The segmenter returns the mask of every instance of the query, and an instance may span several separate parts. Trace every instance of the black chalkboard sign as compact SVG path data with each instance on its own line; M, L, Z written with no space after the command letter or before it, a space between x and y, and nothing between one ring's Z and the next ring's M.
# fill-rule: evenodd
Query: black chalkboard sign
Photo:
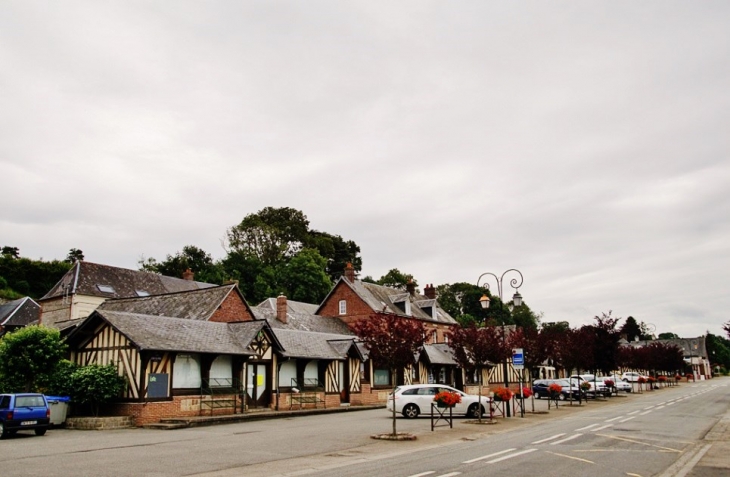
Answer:
M147 396L149 398L163 398L168 397L168 389L169 375L165 373L149 373Z

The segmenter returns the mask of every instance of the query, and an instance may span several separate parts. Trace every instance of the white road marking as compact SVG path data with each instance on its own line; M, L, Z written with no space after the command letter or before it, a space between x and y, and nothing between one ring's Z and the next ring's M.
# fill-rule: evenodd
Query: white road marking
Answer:
M637 416L631 416L633 417L629 417L618 422L623 423L624 423L635 418Z
M537 441L531 443L532 445L539 444L555 439L561 437L565 435L565 433L562 433Z
M599 425L598 423L581 428L575 430L578 431L580 431L590 429Z
M641 411L638 410L636 411L635 411L628 413L628 415L632 415L637 413Z
M611 419L609 419L603 422L612 422L619 419L623 418L625 416L619 416Z
M588 463L593 464L595 464L595 462L585 459L575 457L558 453L547 451L546 452L554 455L563 457Z
M655 409L657 410L661 409L667 406L662 405L660 406L659 406Z
M482 460L488 459L492 457L510 452L514 451L517 449L515 448L511 448L506 450L495 453L477 458L470 460L462 462L464 464L468 464L476 462Z
M528 449L523 451L522 451L495 459L486 462L487 464L491 464L516 457L525 454L533 452L539 450L537 449Z
M451 477L462 474L460 473L462 472L451 472L453 473L443 474L440 476L438 477Z
M572 436L555 442L551 443L551 445L556 445L575 439L583 435L584 434L576 434Z
M613 424L608 424L603 426L592 430L592 432L594 432L602 430L613 426Z
M417 474L414 474L407 477L421 477L433 474L436 472L434 471L428 471L426 472L421 473Z
M653 404L652 406L650 406L643 409L646 410L654 408Z
M651 410L638 414L642 416L648 414L652 412Z
M671 405L675 404L675 402L671 402L667 404L667 406L671 406Z

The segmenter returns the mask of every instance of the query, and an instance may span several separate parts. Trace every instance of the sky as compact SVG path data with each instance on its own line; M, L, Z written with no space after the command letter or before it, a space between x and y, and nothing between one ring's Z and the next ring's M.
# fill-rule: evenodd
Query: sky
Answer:
M311 227L355 241L361 247L363 274L379 278L393 267L413 275L420 285L476 281L482 273L518 269L525 279L519 292L545 322L566 321L577 327L604 313L645 322L658 332L673 332L685 337L721 331L730 315L730 1L495 2L261 1L63 1L3 0L0 11L0 244L18 247L23 258L63 259L71 248L81 249L88 261L135 269L141 257L162 259L192 244L221 259L226 229L265 207L291 207L306 213ZM505 298L513 294L505 275Z

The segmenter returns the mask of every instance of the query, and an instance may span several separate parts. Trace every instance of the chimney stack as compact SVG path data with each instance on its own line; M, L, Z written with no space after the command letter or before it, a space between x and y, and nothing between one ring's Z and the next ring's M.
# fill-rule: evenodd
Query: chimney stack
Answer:
M194 272L189 268L187 268L183 273L183 279L190 281L193 281L194 277Z
M346 265L344 273L345 278L351 283L354 283L355 279L355 270L352 264L353 263L348 262Z
M427 298L431 299L435 299L436 297L436 290L434 286L433 288L433 284L430 284L425 286L424 290L424 294Z
M406 288L408 292L411 296L414 296L415 294L415 285L412 280L413 279L409 279L407 283Z
M288 309L287 304L287 298L282 294L277 297L276 306L276 319L284 324L288 324L288 317L287 313Z

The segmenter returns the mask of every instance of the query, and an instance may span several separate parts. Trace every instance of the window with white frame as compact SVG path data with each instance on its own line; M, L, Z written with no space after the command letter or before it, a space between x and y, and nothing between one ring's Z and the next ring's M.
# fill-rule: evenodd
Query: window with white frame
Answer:
M347 312L347 307L346 300L340 300L339 303L339 315L345 315Z

